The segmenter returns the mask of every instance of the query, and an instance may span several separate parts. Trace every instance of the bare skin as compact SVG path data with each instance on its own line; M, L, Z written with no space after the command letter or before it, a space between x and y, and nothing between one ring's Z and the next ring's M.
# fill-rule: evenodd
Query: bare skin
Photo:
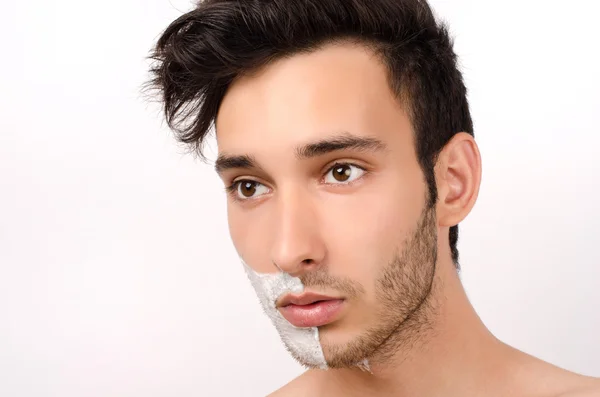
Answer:
M450 255L448 228L461 222L469 214L477 199L481 178L481 158L476 142L468 133L458 133L444 148L435 166L435 176L438 195L430 238L434 238L435 262L430 263L407 243L423 212L428 189L414 151L414 138L407 112L389 90L385 68L367 48L348 43L327 46L310 54L297 55L276 62L235 82L225 97L216 122L217 140L220 155L252 157L254 165L222 168L219 175L227 185L243 180L256 183L246 196L234 189L228 200L228 220L233 243L245 262L259 273L273 272L273 261L292 276L302 277L324 267L334 277L345 277L363 286L364 293L354 300L348 300L340 319L320 330L320 339L326 360L340 367L325 371L312 368L270 396L410 396L431 397L510 396L555 397L600 396L600 380L572 373L519 351L497 340L481 321L468 300ZM380 345L354 350L369 359L371 373L342 365L350 353L342 349L365 335L367 329L387 329L381 318L381 303L376 292L377 278L397 251L410 253L404 269L432 269L423 273L423 282L412 285L413 296L427 296L428 313L416 311L404 321L418 320L415 327L399 327ZM338 134L342 131L353 136L376 139L385 145L385 150L374 152L349 149L329 152L306 159L296 156L298 147ZM335 161L351 161L368 171L348 167L348 174L357 177L353 184L337 183L328 171ZM340 296L338 291L324 289L317 292ZM425 282L431 273L431 287ZM401 287L397 297L403 300Z
M469 304L458 280L455 280L455 298L461 301L461 311L455 321L448 321L448 328L444 327L441 333L449 336L441 339L425 341L408 354L408 358L399 365L380 369L371 374L352 369L309 370L269 396L271 397L334 396L472 396L589 397L600 396L600 379L583 376L560 368L531 356L505 344L495 338L485 328ZM455 331L463 327L467 328L462 334Z

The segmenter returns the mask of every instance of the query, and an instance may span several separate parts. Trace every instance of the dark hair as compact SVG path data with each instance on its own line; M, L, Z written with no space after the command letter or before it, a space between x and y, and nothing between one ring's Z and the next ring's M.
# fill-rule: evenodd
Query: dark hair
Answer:
M275 60L302 52L311 52L328 43L349 40L363 44L374 50L387 67L390 87L408 111L415 132L416 154L429 188L429 206L435 205L437 197L434 169L439 153L452 136L461 131L473 135L473 127L464 84L447 26L444 22L438 22L426 0L206 0L198 4L196 8L172 22L161 36L151 54L154 61L146 88L159 91L168 125L182 142L188 144L205 161L202 151L206 136L213 125L222 100L230 84L240 75L253 72ZM459 268L457 244L458 238L458 224L450 228L449 238L453 263Z

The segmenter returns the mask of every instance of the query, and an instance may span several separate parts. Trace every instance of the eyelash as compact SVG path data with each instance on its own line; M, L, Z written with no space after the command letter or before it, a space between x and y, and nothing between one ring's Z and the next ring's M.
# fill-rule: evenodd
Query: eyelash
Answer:
M235 201L240 201L242 202L252 200L252 198L240 199L237 195L237 191L239 184L244 182L248 182L261 183L256 181L250 180L246 180L242 179L234 182L230 185L224 188L228 195ZM335 168L335 167L347 165L352 166L358 168L363 171L363 175L358 179L347 183L333 184L331 185L337 185L350 186L352 185L365 176L368 172L365 168L360 166L357 164L349 162L335 162L332 166L328 168L324 175L325 175Z

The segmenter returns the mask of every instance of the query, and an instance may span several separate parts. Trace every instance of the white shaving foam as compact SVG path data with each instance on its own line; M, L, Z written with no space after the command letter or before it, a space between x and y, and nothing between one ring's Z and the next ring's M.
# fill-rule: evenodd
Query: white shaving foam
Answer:
M298 294L304 292L304 286L300 279L282 271L275 273L257 273L242 260L245 270L252 285L255 290L265 314L271 319L285 346L301 363L322 369L329 368L325 359L319 337L319 331L317 327L300 328L293 325L284 318L276 307L276 301L285 294L290 293ZM356 364L361 370L372 373L367 358Z
M303 293L304 287L299 278L293 277L284 272L260 274L251 269L246 263L242 261L249 279L257 294L262 307L267 316L271 319L287 349L302 363L323 369L328 368L319 339L319 332L317 327L301 328L294 326L285 319L277 309L275 305L277 299L287 293Z

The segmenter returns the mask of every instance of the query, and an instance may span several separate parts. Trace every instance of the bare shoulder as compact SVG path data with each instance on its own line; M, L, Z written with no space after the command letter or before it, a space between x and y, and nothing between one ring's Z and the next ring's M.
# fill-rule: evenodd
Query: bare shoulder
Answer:
M545 385L551 385L552 392L546 395L554 397L600 397L600 378L591 377L572 372L562 368L553 367L553 370L548 371L547 377L540 379Z
M540 396L547 397L600 397L600 378L587 376L574 372L515 349L517 359L514 367L515 371L513 374L517 380L518 388L523 391L522 395Z
M600 397L600 378L596 378L580 376L576 383L572 385L569 389L558 395L557 397Z
M313 380L314 382L312 371L309 370L305 372L285 385L279 389L268 395L267 397L297 397L314 396L314 387Z
M304 395L302 390L300 388L294 387L294 381L292 381L279 389L268 395L267 397L300 397Z

